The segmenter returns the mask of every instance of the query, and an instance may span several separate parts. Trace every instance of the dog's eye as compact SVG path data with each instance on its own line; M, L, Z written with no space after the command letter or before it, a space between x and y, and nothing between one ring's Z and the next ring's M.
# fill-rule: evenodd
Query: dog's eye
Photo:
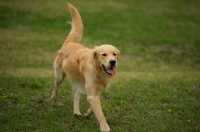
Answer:
M118 54L114 53L112 54L115 56Z
M107 56L107 54L102 54L102 56Z

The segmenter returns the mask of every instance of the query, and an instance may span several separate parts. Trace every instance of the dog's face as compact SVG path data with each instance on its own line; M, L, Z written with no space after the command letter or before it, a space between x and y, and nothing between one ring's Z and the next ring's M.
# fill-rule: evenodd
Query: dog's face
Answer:
M114 46L105 44L106 45L102 45L98 47L95 47L93 54L96 66L102 68L104 71L105 72L110 75L115 75L116 73L116 71L117 61L120 53L118 49L115 47Z

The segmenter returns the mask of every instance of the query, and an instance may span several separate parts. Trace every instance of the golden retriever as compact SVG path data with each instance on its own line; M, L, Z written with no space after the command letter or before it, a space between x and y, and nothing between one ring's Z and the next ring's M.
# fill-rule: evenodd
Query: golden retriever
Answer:
M82 21L80 15L78 11L75 7L68 3L68 7L71 14L72 20L72 24L71 22L72 27L70 32L61 48L58 52L58 54L54 62L55 75L54 84L54 88L52 93L51 98L55 100L58 98L58 92L59 86L66 76L71 83L74 91L74 115L78 116L81 115L79 107L80 94L86 94L88 102L89 102L91 107L86 112L85 116L90 116L93 112L100 124L100 130L106 132L111 131L107 123L101 107L100 100L101 91L105 89L109 86L112 79L116 73L117 62L119 55L119 50L115 47L111 45L107 44L102 45L93 49L89 49L78 43L81 39L83 32L83 26Z

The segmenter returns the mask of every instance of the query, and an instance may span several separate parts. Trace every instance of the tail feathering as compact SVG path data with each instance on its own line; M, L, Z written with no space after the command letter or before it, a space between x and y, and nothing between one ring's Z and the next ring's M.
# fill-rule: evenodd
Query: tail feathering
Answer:
M68 21L66 23L70 24L72 26L71 30L66 39L65 43L72 42L80 42L81 38L82 38L83 30L83 26L81 17L77 9L72 5L68 3L68 7L71 14L72 20L72 22Z

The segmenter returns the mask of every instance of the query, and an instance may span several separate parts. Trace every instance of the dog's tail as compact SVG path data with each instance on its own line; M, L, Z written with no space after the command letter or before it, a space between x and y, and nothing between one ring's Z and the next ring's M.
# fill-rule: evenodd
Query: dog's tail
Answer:
M71 14L72 19L72 23L71 21L70 23L72 27L71 30L66 39L65 43L72 42L79 42L81 40L83 32L83 26L81 17L77 9L72 5L68 3L68 7Z

